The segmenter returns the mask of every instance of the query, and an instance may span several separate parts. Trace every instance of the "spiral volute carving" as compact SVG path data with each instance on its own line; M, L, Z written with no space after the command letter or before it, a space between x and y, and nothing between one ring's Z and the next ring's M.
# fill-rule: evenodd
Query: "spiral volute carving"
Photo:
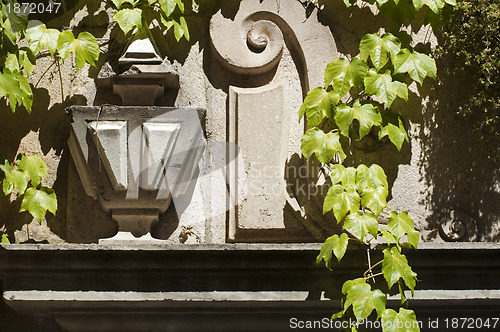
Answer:
M210 25L210 33L213 52L216 57L227 69L240 74L261 74L269 71L276 67L280 60L284 45L284 39L283 34L278 24L279 18L275 14L267 12L258 12L240 20L236 17L234 21L223 17L219 12L213 16Z

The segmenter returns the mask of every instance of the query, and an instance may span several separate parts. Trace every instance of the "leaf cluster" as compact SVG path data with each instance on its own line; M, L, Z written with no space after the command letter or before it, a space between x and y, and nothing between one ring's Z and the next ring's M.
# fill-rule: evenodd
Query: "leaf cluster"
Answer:
M324 86L314 88L307 95L299 111L299 121L305 117L309 128L301 140L302 154L309 160L313 155L330 170L331 186L324 200L323 213L332 212L338 223L342 223L342 233L333 235L326 239L316 260L317 264L323 260L327 268L332 269L334 256L339 263L346 253L351 240L368 246L372 240L384 239L387 244L383 252L383 259L373 265L368 258L368 269L361 278L345 281L343 289L342 311L332 316L333 319L365 319L375 310L378 319L382 320L382 331L395 331L397 326L412 326L406 331L420 331L414 311L401 308L399 312L386 308L387 295L378 289L373 290L369 282L378 276L383 276L389 289L398 284L402 303L406 302L404 289L410 289L413 294L418 276L411 268L402 250L402 243L408 243L416 250L419 240L419 234L407 212L391 211L388 217L381 214L387 208L388 184L384 170L376 164L368 166L362 164L357 167L344 167L341 163L346 157L352 141L358 139L377 131L379 140L386 137L400 150L404 142L409 140L402 115L390 108L398 97L408 102L408 84L415 82L422 85L427 77L435 79L437 71L436 62L430 55L403 45L411 45L411 37L404 44L392 33L364 35L359 45L359 55L350 60L341 58L333 61L326 66ZM456 5L455 0L364 0L368 3L376 4L381 15L387 15L400 24L414 17L416 12L426 7L428 21L434 28L438 27L447 10ZM348 8L358 0L343 0ZM321 0L312 0L314 4L321 7ZM379 272L374 274L375 268L380 268Z
M137 32L141 31L144 27L148 27L154 22L160 25L162 31L166 32L173 28L174 35L177 41L184 37L188 42L190 38L189 28L185 16L190 8L198 6L197 0L192 1L190 0L111 0L117 10L113 18L118 24L124 33L127 34L137 28Z
M28 80L36 65L36 54L46 48L58 63L59 59L65 60L70 54L74 54L76 69L81 69L87 62L95 67L99 54L99 47L94 36L87 32L81 32L77 39L70 30L61 32L55 29L49 29L41 21L28 21L28 14L21 12L9 11L6 4L0 3L0 98L5 97L13 113L18 106L23 106L30 113L33 101L32 89ZM28 44L28 46L18 46L23 44ZM16 1L8 1L12 4Z
M57 199L54 190L41 184L42 178L48 176L48 172L47 167L41 158L35 155L26 155L22 153L17 156L16 160L12 163L6 160L0 166L0 172L3 182L2 188L5 195L15 194L18 198L22 199L20 212L28 211L40 224L48 211L55 215L57 208Z
M445 63L444 74L450 82L459 82L462 88L460 92L454 96L457 107L457 113L470 121L478 138L488 147L492 156L500 160L500 152L498 148L500 141L500 73L500 5L499 1L479 0L464 0L458 2L456 9L452 13L450 20L444 27L440 44L437 50L437 56Z
M412 80L422 84L426 77L436 78L436 61L428 55L413 49L403 48L399 39L389 32L381 36L377 34L367 34L359 43L360 56L350 60L342 59L335 60L328 64L325 70L324 86L315 88L308 93L299 111L299 122L305 115L310 129L306 132L302 140L302 154L309 159L313 153L321 163L329 163L337 153L342 160L347 154L340 141L355 138L360 139L369 134L373 129L377 129L379 139L386 137L400 150L403 144L408 138L402 115L389 108L397 97L408 101L408 90L407 81ZM333 124L334 129L326 133L320 127L326 120ZM358 95L351 95L354 89L358 89ZM348 102L342 102L349 96ZM355 121L358 128L355 132Z

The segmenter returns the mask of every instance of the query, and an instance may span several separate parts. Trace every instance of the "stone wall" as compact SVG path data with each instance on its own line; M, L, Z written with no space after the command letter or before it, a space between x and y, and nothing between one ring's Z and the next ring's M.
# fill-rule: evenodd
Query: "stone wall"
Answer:
M326 63L343 56L356 56L359 39L365 34L393 28L392 23L374 15L371 7L346 9L340 1L330 3L319 13L297 0L244 0L240 1L206 1L207 15L193 20L191 42L174 43L170 32L164 40L153 28L152 33L159 54L170 71L178 74L178 87L173 83L157 101L156 105L207 109L205 128L207 150L200 164L196 182L183 200L184 204L172 204L152 231L153 236L175 243L275 242L318 242L329 233L337 231L332 216L321 216L322 181L315 168L306 166L300 155L300 139L305 128L303 122L298 123L298 109L307 91L321 84ZM408 211L427 242L459 239L470 241L497 241L500 235L500 170L485 154L471 136L469 124L455 117L449 102L461 85L451 82L437 82L427 79L423 86L411 85L408 104L398 99L393 106L406 117L410 139L400 153L388 142L377 143L371 135L356 143L357 150L348 158L347 164L378 163L387 171L391 191L389 204L392 209ZM19 151L40 154L49 167L48 184L53 186L58 196L59 209L56 216L50 216L40 225L25 214L18 215L19 203L11 204L8 196L0 199L0 211L10 238L14 242L92 243L115 234L118 226L97 201L87 196L66 143L71 128L64 108L73 105L100 106L104 104L120 105L122 101L109 84L109 80L120 73L118 61L127 43L116 25L107 23L113 11L97 1L76 1L68 5L67 12L49 24L76 27L76 31L89 30L98 38L102 53L98 69L86 67L76 73L70 58L61 67L62 86L53 67L42 77L51 62L50 58L42 55L30 80L35 86L35 101L31 115L20 109L13 116L6 106L2 105L4 139L0 142L0 151L11 161ZM429 27L416 25L410 30L419 42L436 44L437 38L429 38ZM450 228L450 216L452 209L463 224Z

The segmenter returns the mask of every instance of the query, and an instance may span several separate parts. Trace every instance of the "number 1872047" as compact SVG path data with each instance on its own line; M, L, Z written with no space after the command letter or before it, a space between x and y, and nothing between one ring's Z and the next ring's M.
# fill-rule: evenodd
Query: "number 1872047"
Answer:
M36 3L25 2L23 3L10 3L6 4L7 10L9 12L17 14L35 14L52 13L56 13L60 10L61 4L60 2L49 1L48 3L42 3L44 2Z

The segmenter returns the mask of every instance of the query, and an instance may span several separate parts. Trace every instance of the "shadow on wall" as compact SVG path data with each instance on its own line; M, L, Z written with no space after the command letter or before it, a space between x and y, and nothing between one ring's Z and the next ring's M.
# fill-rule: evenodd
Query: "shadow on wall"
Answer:
M428 219L429 227L438 229L442 218L449 216L450 210L457 210L469 215L472 221L467 227L465 234L460 240L465 241L500 241L500 162L493 160L483 148L472 132L472 124L456 114L458 108L457 99L463 92L464 84L450 77L443 77L438 75L439 82L434 90L420 91L431 100L422 116L423 124L420 128L421 152L420 173L427 185L425 204L432 213ZM448 64L442 60L437 63L438 68L442 68ZM438 237L438 232L431 232L428 240Z
M64 237L64 229L67 186L67 160L65 150L66 143L69 133L69 123L67 119L65 109L68 105L86 102L82 96L76 95L67 99L62 103L55 103L49 109L50 99L48 90L41 88L33 89L35 103L33 105L30 115L20 106L13 115L3 99L1 102L0 109L2 113L2 120L0 124L0 130L4 135L0 143L0 151L3 158L12 162L19 151L31 154L46 155L45 161L49 169L57 169L57 176L52 186L55 190L58 197L58 211L55 217L48 212L46 219L51 230L60 237ZM2 224L4 224L10 239L14 240L14 232L22 229L24 225L30 224L33 219L27 212L19 214L21 200L11 201L10 196L0 195L0 210L3 217Z

